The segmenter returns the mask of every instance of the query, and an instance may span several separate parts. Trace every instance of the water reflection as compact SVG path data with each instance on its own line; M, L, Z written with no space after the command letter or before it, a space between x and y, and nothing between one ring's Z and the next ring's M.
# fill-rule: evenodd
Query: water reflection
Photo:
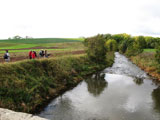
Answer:
M115 59L115 63L112 68L107 69L101 74L96 74L86 80L81 82L78 86L62 95L62 97L59 97L54 100L46 107L45 111L41 112L40 116L52 120L160 120L160 88L147 77L145 73L135 66L135 65L128 61L128 59L121 55L117 53ZM105 73L105 77L102 75L100 75Z
M44 117L50 120L56 120L54 119L58 120L59 118L60 117L55 115L59 114L62 118L64 118L68 120L70 119L70 116L69 116L71 112L72 112L74 107L73 108L72 103L70 99L66 97L62 98L64 97L63 96L59 97L50 104L45 110L46 111L39 116ZM53 110L56 109L56 111Z
M105 74L102 75L97 73L98 74L95 74L91 77L90 77L84 81L87 83L88 87L88 91L95 96L95 97L100 95L108 85L108 84L105 80L104 78Z
M142 78L135 78L133 81L138 85L142 85L144 83Z
M154 89L152 93L153 105L155 111L160 113L160 86L158 87L155 89Z

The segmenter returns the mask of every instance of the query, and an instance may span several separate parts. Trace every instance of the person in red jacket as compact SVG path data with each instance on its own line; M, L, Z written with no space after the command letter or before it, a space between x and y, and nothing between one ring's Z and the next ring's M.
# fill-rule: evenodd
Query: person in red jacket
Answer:
M33 53L30 55L32 55L32 59L35 59L36 55L35 52L31 52Z
M29 59L32 59L32 49L29 53Z

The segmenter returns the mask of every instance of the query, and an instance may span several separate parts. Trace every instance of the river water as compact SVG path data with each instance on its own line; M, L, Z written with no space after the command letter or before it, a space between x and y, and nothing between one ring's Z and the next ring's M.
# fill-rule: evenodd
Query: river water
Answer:
M78 86L71 90L66 92L62 95L53 100L39 115L40 116L52 120L160 120L160 87L149 78L146 73L133 64L124 56L118 53L115 53L115 62L111 68L107 68L99 74L95 74L87 79L81 82Z

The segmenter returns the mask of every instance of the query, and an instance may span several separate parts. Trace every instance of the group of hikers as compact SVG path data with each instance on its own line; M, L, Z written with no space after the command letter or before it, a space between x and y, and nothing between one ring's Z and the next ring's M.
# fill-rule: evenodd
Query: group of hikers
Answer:
M47 50L42 50L44 49L40 50L39 55L40 58L44 58L42 57L47 58L49 58L47 57L51 54L47 54ZM37 57L37 53L36 52L31 50L29 53L29 59L35 59Z
M44 49L40 50L39 55L40 58L48 58L49 55L51 55L47 53L47 50L42 50ZM34 58L38 57L36 51L34 51L30 50L29 53L29 59L36 59ZM6 52L3 57L6 62L10 62L10 55L7 49Z

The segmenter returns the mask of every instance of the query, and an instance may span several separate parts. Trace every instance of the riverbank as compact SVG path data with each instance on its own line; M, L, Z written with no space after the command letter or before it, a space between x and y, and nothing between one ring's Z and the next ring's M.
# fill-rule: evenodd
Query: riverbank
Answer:
M139 55L130 57L130 60L135 64L140 67L140 68L146 72L151 76L158 80L159 82L160 80L160 68L158 63L156 62L155 57L155 53L151 52L144 52L140 54Z
M83 77L89 74L91 74L101 70L108 66L110 66L113 64L114 54L112 53L111 52L107 58L107 64L97 64L88 60L88 59L85 55L81 55L68 57L60 57L48 59L38 60L28 60L20 62L4 64L0 64L0 99L0 107L3 108L7 108L16 111L18 111L30 113L36 113L40 111L49 101L60 94L66 90L71 88L78 84L82 79L83 81Z
M160 120L160 99L159 94L160 96L160 90L159 85L156 85L145 72L138 67L123 55L115 52L115 58L114 63L112 67L107 68L98 74L94 74L86 79L85 79L73 89L66 92L62 95L52 100L38 116L51 120L109 120Z

